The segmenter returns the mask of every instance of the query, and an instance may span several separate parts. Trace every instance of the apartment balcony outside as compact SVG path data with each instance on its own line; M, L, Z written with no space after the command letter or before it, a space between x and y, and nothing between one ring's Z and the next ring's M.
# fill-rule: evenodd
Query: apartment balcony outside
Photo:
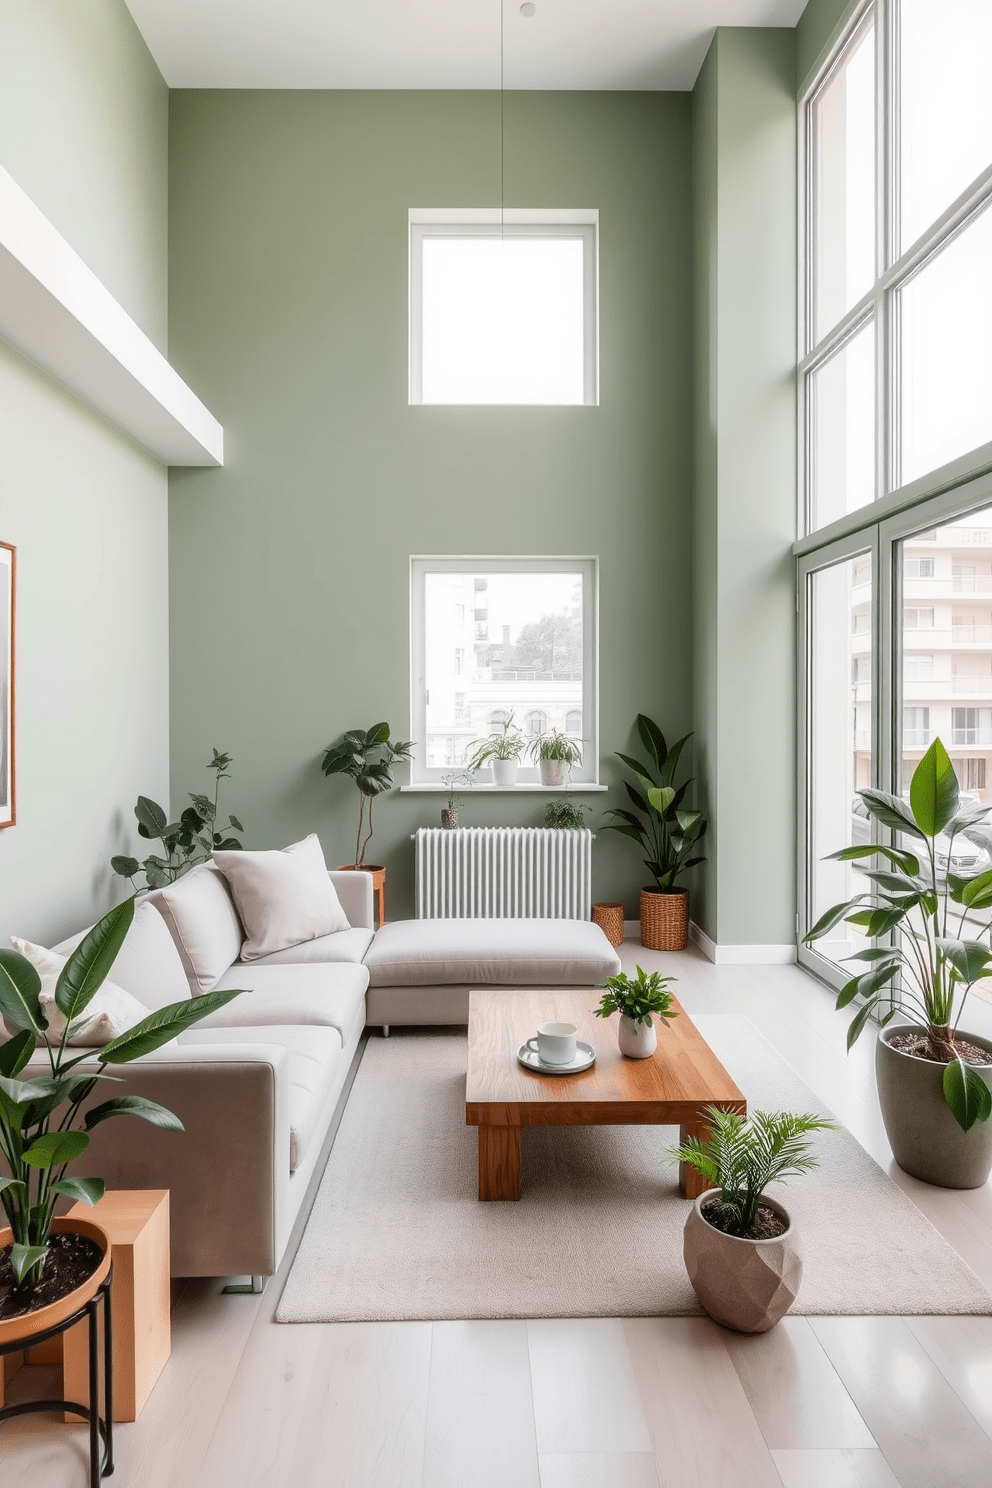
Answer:
M992 647L992 624L976 622L972 623L956 623L952 625L952 640L955 645L960 645Z
M992 674L977 675L954 675L951 680L951 690L956 695L969 695L979 697L992 697Z
M929 728L903 729L902 739L903 747L911 749L924 749L928 747L936 736L936 731Z
M956 728L951 730L951 742L953 746L988 748L992 748L992 728L986 727L976 727L974 728Z

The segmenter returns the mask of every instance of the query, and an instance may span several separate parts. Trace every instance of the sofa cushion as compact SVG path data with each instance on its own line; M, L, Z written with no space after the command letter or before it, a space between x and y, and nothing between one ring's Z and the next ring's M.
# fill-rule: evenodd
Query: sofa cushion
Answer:
M281 1025L272 1027L229 1029L221 1033L201 1032L199 1026L180 1036L180 1045L220 1042L245 1046L253 1044L279 1044L287 1050L289 1076L290 1172L295 1172L305 1157L314 1139L320 1141L327 1128L327 1107L340 1072L339 1063L342 1056L342 1040L336 1028Z
M147 1008L119 985L105 979L91 999L80 1019L84 1019L76 1031L66 1042L71 1046L88 1048L101 1047L135 1026L147 1016ZM55 995L58 978L68 959L64 955L12 936L12 946L33 965L41 980L39 1000L43 1017L47 1026L47 1034L38 1038L37 1043L58 1044L61 1040L67 1020L57 1005Z
M196 868L168 887L155 891L152 900L171 932L190 985L198 994L213 990L221 976L239 957L243 940L243 931L224 876L209 863Z
M350 926L328 874L318 838L315 834L280 851L216 851L213 862L225 876L247 936L241 950L241 960L248 962L326 935L348 930Z
M591 922L565 919L424 919L392 922L380 928L365 958L372 986L422 986L454 984L525 986L567 985L594 986L620 971L620 960L601 928Z
M250 964L259 966L268 965L348 962L360 964L374 937L372 929L354 928L319 937L256 959Z
M263 966L241 964L232 967L218 980L218 990L241 988L252 995L233 1000L201 1021L198 1027L211 1028L255 1027L278 1024L337 1028L344 1041L361 1008L369 978L365 966L349 963Z
M162 916L150 900L144 899L137 903L133 920L121 949L108 974L109 979L129 993L151 1011L190 998L190 987L182 961L172 936ZM79 945L87 932L83 931L54 947L57 953L66 956Z

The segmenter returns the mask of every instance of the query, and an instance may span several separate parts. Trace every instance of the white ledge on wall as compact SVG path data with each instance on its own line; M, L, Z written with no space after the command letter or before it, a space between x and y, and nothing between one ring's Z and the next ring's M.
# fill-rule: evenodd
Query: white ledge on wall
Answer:
M549 786L536 782L519 782L512 785L485 784L456 786L454 794L465 800L477 795L497 793L510 794L531 792L552 794L571 793L577 794L590 793L605 793L609 788L605 785L590 783L574 783L558 786ZM449 787L440 783L416 783L399 786L400 792L449 794Z
M222 465L223 461L223 428L176 372L167 360L11 176L0 167L0 335L168 465Z

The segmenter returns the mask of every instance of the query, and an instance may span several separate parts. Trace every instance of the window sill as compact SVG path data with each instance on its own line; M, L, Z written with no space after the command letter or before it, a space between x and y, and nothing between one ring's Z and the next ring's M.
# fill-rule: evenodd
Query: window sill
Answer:
M455 788L454 795L469 797L489 793L538 793L553 794L570 793L574 794L605 793L610 789L605 785L594 783L572 783L560 786L547 786L537 782L520 782L512 785L497 785L490 783L478 785L462 785ZM416 793L449 794L449 787L441 783L417 783L399 786L400 793Z

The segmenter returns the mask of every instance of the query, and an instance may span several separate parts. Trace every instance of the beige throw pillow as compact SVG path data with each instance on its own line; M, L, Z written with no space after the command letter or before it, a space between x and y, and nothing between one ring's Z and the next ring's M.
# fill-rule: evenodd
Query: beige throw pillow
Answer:
M241 960L250 961L329 934L351 928L329 877L318 838L313 834L281 851L221 851L214 854L213 862L225 876L247 937L241 949Z
M101 1047L131 1029L148 1016L148 1009L129 993L112 982L104 981L81 1016L87 1019L67 1041L73 1047ZM36 1040L40 1046L46 1041L51 1045L59 1045L67 1020L55 1002L55 987L68 957L12 936L12 946L32 963L41 978L40 1004L47 1027L47 1035Z

